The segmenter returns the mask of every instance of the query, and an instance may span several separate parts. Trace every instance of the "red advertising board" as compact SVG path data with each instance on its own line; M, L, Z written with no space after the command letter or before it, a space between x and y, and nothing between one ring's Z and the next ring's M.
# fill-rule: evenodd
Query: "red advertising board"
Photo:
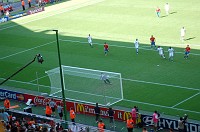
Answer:
M75 108L74 108L76 112L82 114L95 115L94 108L96 106L89 105L87 104L75 103ZM114 112L114 118L115 120L126 121L129 116L131 116L131 113L130 112L126 112L121 110L113 110ZM104 107L101 107L100 110L100 115L105 118L106 117L108 117L108 108Z
M29 100L27 99L32 99L33 103L36 105L42 106L46 106L48 102L49 103L51 99L51 97L38 96L26 94L23 94L24 100L26 102ZM68 112L72 106L73 108L74 106L74 102L71 102L67 101L66 104ZM63 107L63 101L60 99L58 99L54 98L54 100L57 104L59 101Z

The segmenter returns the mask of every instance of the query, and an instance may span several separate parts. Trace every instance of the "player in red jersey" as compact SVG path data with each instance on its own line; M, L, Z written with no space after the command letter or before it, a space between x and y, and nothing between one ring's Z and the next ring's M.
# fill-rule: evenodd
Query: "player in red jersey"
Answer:
M109 47L107 43L105 41L104 46L104 51L106 57L107 55L107 54L109 51Z
M152 47L156 48L155 44L155 40L156 40L154 36L152 34L150 40L151 45L151 49Z
M156 12L157 16L160 17L160 15L161 11L159 7L157 7Z
M185 53L184 57L186 60L189 56L191 48L190 48L188 44L187 47L185 49Z

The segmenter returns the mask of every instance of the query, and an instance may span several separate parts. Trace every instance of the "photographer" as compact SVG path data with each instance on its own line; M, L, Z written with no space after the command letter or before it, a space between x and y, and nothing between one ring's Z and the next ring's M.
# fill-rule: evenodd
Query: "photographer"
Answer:
M184 128L184 132L187 132L187 128L186 123L187 123L188 115L186 113L183 118Z
M37 56L38 63L41 63L42 64L44 60L41 54L37 54L36 56Z

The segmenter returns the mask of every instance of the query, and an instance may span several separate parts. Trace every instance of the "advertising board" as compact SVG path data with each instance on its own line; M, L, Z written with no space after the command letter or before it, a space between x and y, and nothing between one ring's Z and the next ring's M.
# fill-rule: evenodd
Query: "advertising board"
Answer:
M6 22L10 19L7 17L4 17L0 18L0 23Z
M44 106L49 102L51 98L49 97L39 96L28 94L17 92L1 89L0 90L0 97L7 98L14 100L26 102L29 100L27 99L32 99L35 105ZM91 115L95 115L94 108L95 106L89 104L85 104L74 102L67 101L66 103L67 109L69 112L70 108L74 108L76 113L83 114ZM178 120L171 119L167 118L162 118L162 114L159 123L159 127L161 127L165 129L167 129L171 128L175 130L178 130ZM131 116L131 113L128 111L113 109L114 113L114 119L120 121L126 121L129 116ZM138 115L137 123L141 123L146 126L146 125L151 126L153 125L152 116L153 115L149 115L141 114L142 115ZM200 132L200 124L187 122L189 123L186 123L187 131L188 132ZM108 108L106 107L100 107L100 113L101 117L106 118L108 118ZM55 98L54 100L56 103L61 102L62 105L62 101L61 99L57 99Z

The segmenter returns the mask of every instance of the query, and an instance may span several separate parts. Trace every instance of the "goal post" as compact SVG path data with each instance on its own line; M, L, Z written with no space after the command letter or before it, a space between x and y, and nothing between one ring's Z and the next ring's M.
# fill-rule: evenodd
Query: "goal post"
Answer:
M62 65L63 78L64 86L64 91L66 99L81 102L94 104L98 102L101 105L112 105L122 100L123 100L123 91L121 73L117 73L113 72L96 70L77 67L67 66ZM50 80L51 88L50 96L57 97L62 97L62 91L60 77L60 71L59 67L58 67L45 72L48 74Z

